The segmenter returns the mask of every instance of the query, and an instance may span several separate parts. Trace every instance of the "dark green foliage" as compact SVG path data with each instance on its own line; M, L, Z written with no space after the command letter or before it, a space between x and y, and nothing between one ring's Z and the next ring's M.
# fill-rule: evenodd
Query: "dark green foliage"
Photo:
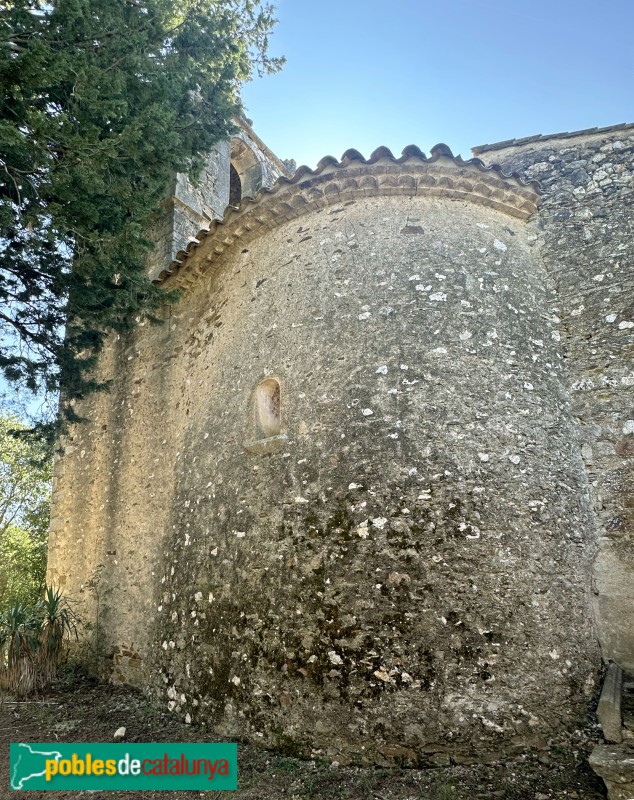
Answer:
M73 419L72 401L99 387L90 373L108 331L127 331L140 315L149 315L165 299L146 277L143 261L151 244L145 237L175 170L194 173L213 144L234 132L233 120L240 111L238 91L256 66L259 71L276 70L281 62L267 56L267 36L273 24L270 7L250 0L60 0L52 3L18 0L0 7L0 369L9 381L37 392L62 393L63 416Z

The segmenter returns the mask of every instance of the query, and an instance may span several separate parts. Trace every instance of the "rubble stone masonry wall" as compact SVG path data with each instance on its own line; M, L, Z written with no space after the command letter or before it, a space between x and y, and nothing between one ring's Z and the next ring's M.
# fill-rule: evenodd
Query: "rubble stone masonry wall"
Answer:
M552 137L499 147L474 149L482 157L541 182L543 195L540 212L529 225L540 239L542 262L557 291L556 312L561 321L562 345L569 375L573 417L577 420L582 454L592 488L594 509L600 537L600 547L594 568L593 583L597 628L605 660L615 660L624 670L634 670L634 125L610 130Z

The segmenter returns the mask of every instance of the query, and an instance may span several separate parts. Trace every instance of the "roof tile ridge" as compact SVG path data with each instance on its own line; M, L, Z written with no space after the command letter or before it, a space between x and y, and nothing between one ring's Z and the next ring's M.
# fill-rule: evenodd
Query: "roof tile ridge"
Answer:
M566 139L578 136L615 132L634 128L634 122L629 123L620 123L607 126L586 128L573 131L565 131L547 134L537 134L524 137L504 140L497 142L478 145L471 148L474 154L489 152L532 143L542 142L554 139Z

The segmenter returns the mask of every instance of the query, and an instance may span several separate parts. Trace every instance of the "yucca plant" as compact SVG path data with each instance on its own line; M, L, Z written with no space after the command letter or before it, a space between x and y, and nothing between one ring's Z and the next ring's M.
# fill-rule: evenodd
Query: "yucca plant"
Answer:
M56 679L59 667L64 655L64 640L70 638L73 633L77 636L78 618L71 608L67 599L62 595L61 590L46 585L44 596L39 602L37 609L39 628L39 643L36 656L36 664L38 679L42 686L47 687Z
M18 604L5 612L0 618L0 688L4 691L20 697L28 696L38 685L38 670L36 664L40 628L39 621L25 605Z

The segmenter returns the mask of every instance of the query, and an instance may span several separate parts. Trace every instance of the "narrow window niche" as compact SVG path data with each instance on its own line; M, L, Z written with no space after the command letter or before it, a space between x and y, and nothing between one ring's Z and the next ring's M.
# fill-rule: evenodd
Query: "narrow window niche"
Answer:
M281 394L280 385L278 381L274 379L267 379L258 384L256 391L256 403L258 422L261 431L265 437L275 436L280 434L281 424L280 414L281 410L280 406Z
M287 441L287 436L281 433L281 389L279 381L274 378L267 378L258 384L254 392L255 429L255 437L244 444L245 450L250 453L261 454L275 451Z

